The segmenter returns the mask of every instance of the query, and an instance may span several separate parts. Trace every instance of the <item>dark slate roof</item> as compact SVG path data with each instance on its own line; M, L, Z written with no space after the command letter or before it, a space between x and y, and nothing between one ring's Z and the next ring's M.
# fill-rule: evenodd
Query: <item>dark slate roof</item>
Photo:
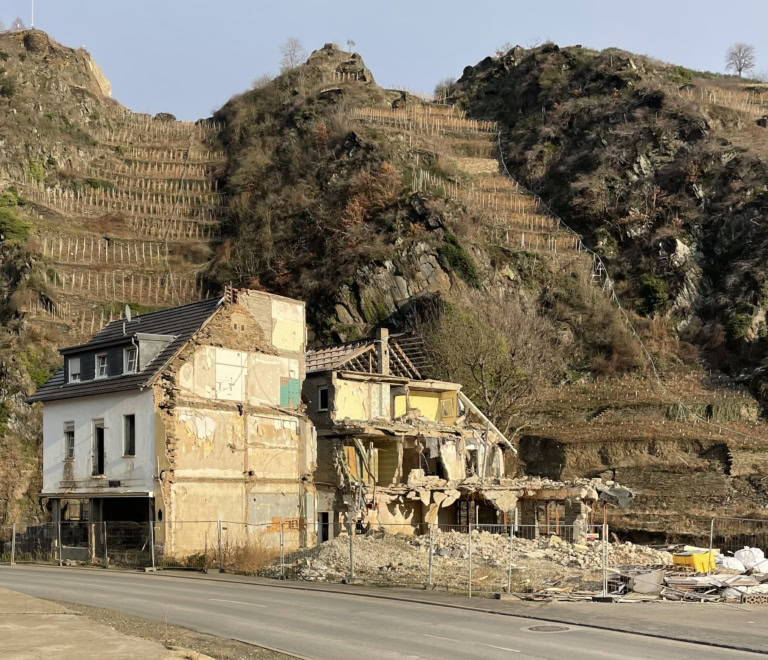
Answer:
M222 298L214 298L156 312L137 317L130 322L126 322L126 335L123 335L123 320L113 321L106 326L87 343L78 348L87 351L91 345L97 345L142 333L174 336L174 338L141 372L110 378L66 384L64 380L64 368L60 369L28 399L29 403L40 401L49 401L124 391L146 386L152 379L202 326L211 316L221 302Z

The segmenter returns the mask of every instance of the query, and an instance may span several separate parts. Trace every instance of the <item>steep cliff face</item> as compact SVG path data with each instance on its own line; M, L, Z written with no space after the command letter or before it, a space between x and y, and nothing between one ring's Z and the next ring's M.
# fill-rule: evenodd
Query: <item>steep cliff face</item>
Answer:
M0 121L0 185L21 181L40 181L58 169L82 166L86 161L86 152L95 145L88 132L88 127L96 126L103 115L120 107L110 98L111 86L86 50L66 48L55 42L43 31L29 30L24 32L0 33L0 106L5 106Z
M534 50L513 49L500 58L489 58L465 71L454 92L475 114L500 120L503 130L503 147L508 166L602 253L620 286L623 299L640 313L664 315L684 339L698 347L714 367L728 370L732 375L759 365L765 352L765 278L766 236L768 131L756 120L764 113L767 87L698 73L614 49L598 53L579 47L561 48L551 44Z

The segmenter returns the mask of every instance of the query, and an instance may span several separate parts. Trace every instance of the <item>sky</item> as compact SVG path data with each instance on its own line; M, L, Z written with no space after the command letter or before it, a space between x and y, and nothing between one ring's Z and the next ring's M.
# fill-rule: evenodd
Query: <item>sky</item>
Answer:
M289 35L299 38L308 52L332 40L344 46L351 38L379 84L427 92L441 79L460 76L464 66L475 64L504 43L526 45L550 39L561 45L579 44L598 49L614 46L696 69L722 71L725 51L735 41L751 43L757 48L758 71L768 71L768 0L741 0L733 5L719 0L540 0L536 2L515 0L401 0L348 2L329 0L35 0L35 25L64 45L88 49L111 82L115 98L136 112L171 112L180 119L192 120L208 116L235 94L244 91L262 74L276 74L279 66L279 46ZM0 0L0 18L7 26L18 16L30 25L32 0Z

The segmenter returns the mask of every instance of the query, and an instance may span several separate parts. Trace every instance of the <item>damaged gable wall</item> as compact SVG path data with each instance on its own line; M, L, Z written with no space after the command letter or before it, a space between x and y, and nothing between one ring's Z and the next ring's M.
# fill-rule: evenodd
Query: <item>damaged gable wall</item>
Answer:
M210 546L211 526L187 521L225 521L242 525L231 525L228 538L236 542L235 529L245 534L244 522L256 525L289 519L293 531L285 536L286 545L295 546L312 541L300 519L314 521L314 488L311 482L316 460L314 433L300 409L300 388L304 373L305 328L303 303L259 292L237 291L234 301L225 302L164 372L155 387L157 417L160 421L157 439L164 469L157 507L165 506L165 518L173 531L165 541L167 552L189 552ZM278 540L279 526L274 526L270 533Z

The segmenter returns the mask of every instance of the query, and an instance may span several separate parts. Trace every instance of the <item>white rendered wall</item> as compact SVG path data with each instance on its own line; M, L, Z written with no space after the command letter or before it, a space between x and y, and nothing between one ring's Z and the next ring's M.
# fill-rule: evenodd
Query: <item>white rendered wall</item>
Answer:
M43 415L43 493L91 493L95 491L116 492L152 492L155 467L154 408L152 389L84 397L45 403ZM105 477L92 477L92 462L94 442L93 420L103 420L105 429ZM123 457L123 415L136 415L136 446L135 457ZM66 422L75 422L75 461L65 461L64 427ZM107 481L120 480L120 487L109 488Z

